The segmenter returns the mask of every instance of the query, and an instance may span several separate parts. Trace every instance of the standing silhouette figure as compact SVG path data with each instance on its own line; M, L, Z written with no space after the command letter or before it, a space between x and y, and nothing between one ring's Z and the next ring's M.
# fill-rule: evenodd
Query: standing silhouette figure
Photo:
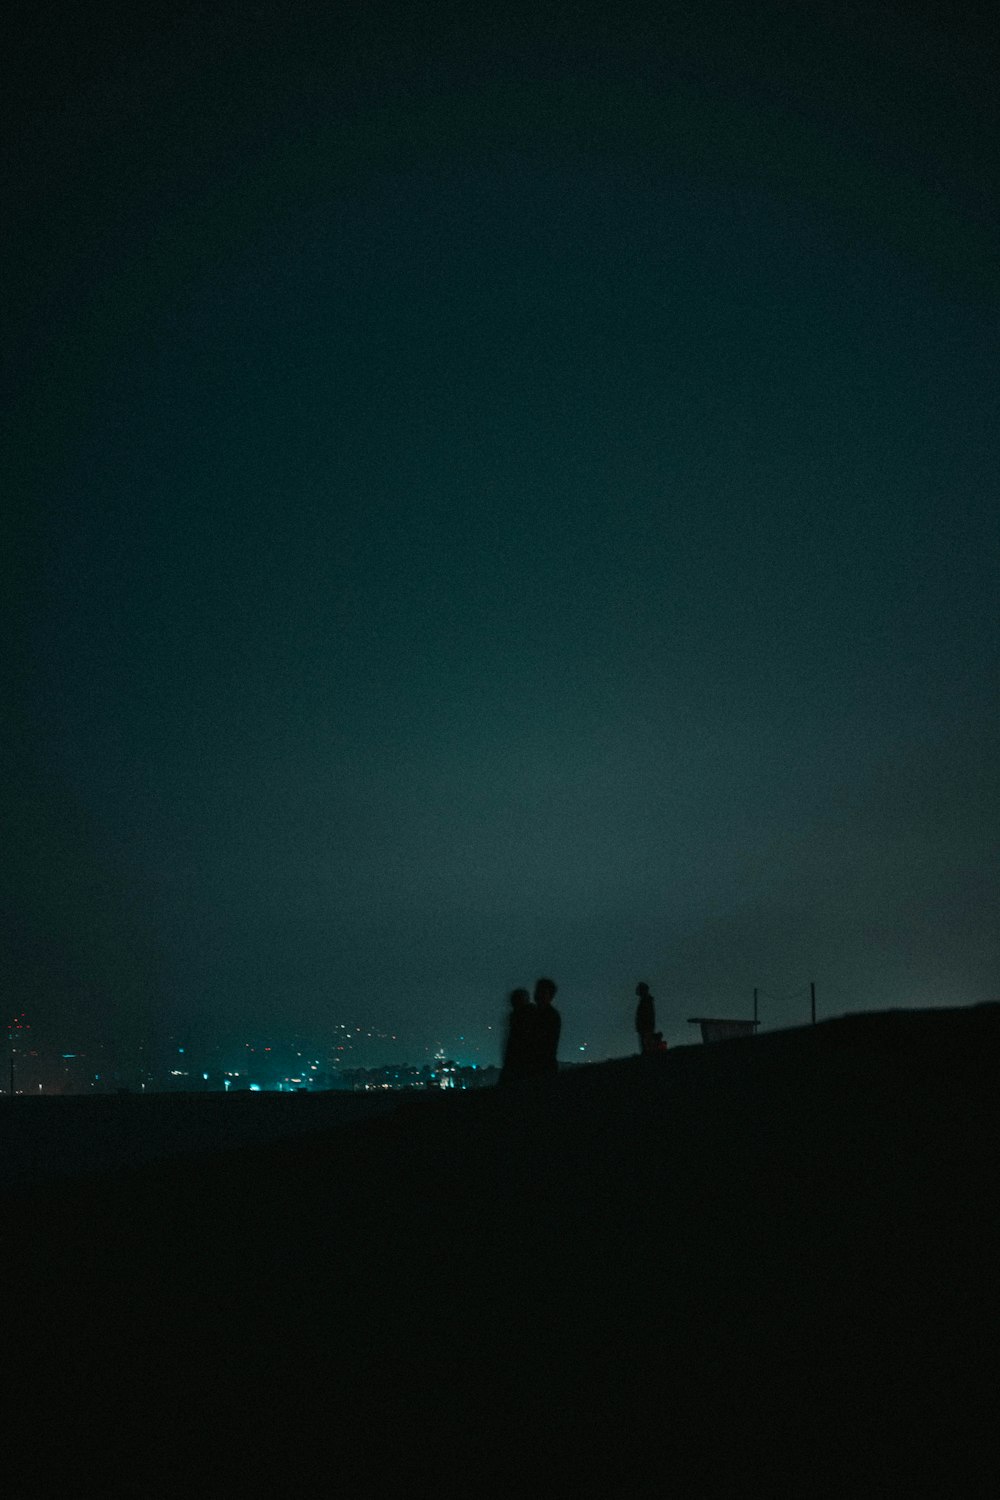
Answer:
M558 1073L557 1053L561 1026L561 1016L552 1003L557 990L556 984L550 978L539 978L535 985L534 996L536 1010L535 1033L535 1072L542 1077Z
M654 999L646 982L639 982L635 990L638 1000L635 1017L635 1029L638 1035L640 1053L647 1053L654 1050L655 1022L655 1006Z
M537 1017L536 1007L531 1004L528 990L523 987L511 991L509 998L511 1007L499 1083L505 1085L519 1082L530 1076L533 1069L533 1048Z

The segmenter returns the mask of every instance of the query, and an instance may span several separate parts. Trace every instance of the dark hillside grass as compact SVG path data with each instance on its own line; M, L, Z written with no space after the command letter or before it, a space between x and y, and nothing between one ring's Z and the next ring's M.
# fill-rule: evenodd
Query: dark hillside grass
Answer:
M410 1099L391 1115L279 1142L7 1193L4 1202L9 1345L20 1410L53 1434L72 1472L74 1452L101 1453L105 1490L139 1495L210 1493L215 1473L235 1475L234 1490L286 1493L314 1474L372 1492L545 1493L570 1476L585 1492L626 1493L640 1483L673 1494L798 1495L992 1494L995 1480L999 1005L852 1017L807 1029L572 1070L543 1087Z

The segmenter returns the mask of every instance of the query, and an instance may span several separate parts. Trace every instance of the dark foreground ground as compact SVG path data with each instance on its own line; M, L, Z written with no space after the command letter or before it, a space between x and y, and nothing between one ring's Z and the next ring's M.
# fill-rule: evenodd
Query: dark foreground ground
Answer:
M995 1493L998 1120L999 1005L849 1018L814 1028L574 1070L544 1087L412 1100L385 1117L335 1125L280 1141L5 1191L3 1350L12 1391L4 1459L8 1494L61 1494L68 1480L100 1494L478 1494L635 1493L754 1496L974 1495Z
M393 1113L400 1095L382 1091L361 1093L328 1091L312 1094L242 1091L235 1093L40 1096L17 1100L17 1108L11 1111L8 1098L0 1099L0 1191L60 1178L90 1176L171 1159L206 1155L329 1131L335 1126Z

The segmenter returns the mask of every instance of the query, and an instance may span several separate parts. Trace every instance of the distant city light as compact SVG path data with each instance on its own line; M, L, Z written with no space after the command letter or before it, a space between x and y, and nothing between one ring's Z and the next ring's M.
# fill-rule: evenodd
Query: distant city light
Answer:
M251 1084L249 1087L251 1092L258 1092L262 1091L260 1084Z
M314 1037L295 1036L286 1041L274 1036L268 1045L261 1039L216 1043L197 1040L194 1051L203 1071L170 1065L186 1063L188 1047L172 1036L159 1068L153 1063L150 1046L139 1042L140 1072L126 1089L122 1083L131 1077L131 1059L108 1059L108 1073L94 1072L89 1080L56 1063L83 1060L90 1054L52 1051L46 1060L40 1052L21 1050L17 1055L34 1076L18 1080L20 1092L36 1093L41 1083L41 1092L94 1091L103 1083L105 1091L118 1085L120 1092L145 1090L181 1093L181 1081L200 1079L208 1090L248 1090L251 1064L239 1071L225 1066L249 1053L257 1076L254 1092L315 1092L336 1089L464 1089L488 1084L496 1068L485 1059L479 1061L474 1041L463 1032L446 1044L439 1039L417 1045L423 1065L396 1061L396 1046L378 1060L364 1042L399 1043L402 1034L385 1032L377 1025L339 1023L318 1047ZM294 1057L300 1074L291 1076L284 1071ZM109 1048L102 1042L94 1051L103 1055ZM15 1044L26 1034L26 1030L12 1035Z

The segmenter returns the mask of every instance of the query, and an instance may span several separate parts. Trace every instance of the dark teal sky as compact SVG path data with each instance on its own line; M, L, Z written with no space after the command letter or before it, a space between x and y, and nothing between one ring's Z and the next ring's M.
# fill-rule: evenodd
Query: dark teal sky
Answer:
M567 1050L626 1051L634 980L650 980L668 1036L683 1040L687 1014L745 1009L754 983L780 996L816 979L825 1009L976 1001L997 994L997 122L988 30L913 19L907 7L763 6L741 20L704 6L611 16L534 8L491 25L447 9L257 6L146 20L91 8L64 18L32 10L16 60L9 201L19 264L8 282L7 455L17 507L5 564L10 676L5 984L40 1018L73 1029L308 1025L359 1017L423 1043L486 1034L508 988L549 970L560 982ZM802 1019L802 999L764 1008L774 1025Z

